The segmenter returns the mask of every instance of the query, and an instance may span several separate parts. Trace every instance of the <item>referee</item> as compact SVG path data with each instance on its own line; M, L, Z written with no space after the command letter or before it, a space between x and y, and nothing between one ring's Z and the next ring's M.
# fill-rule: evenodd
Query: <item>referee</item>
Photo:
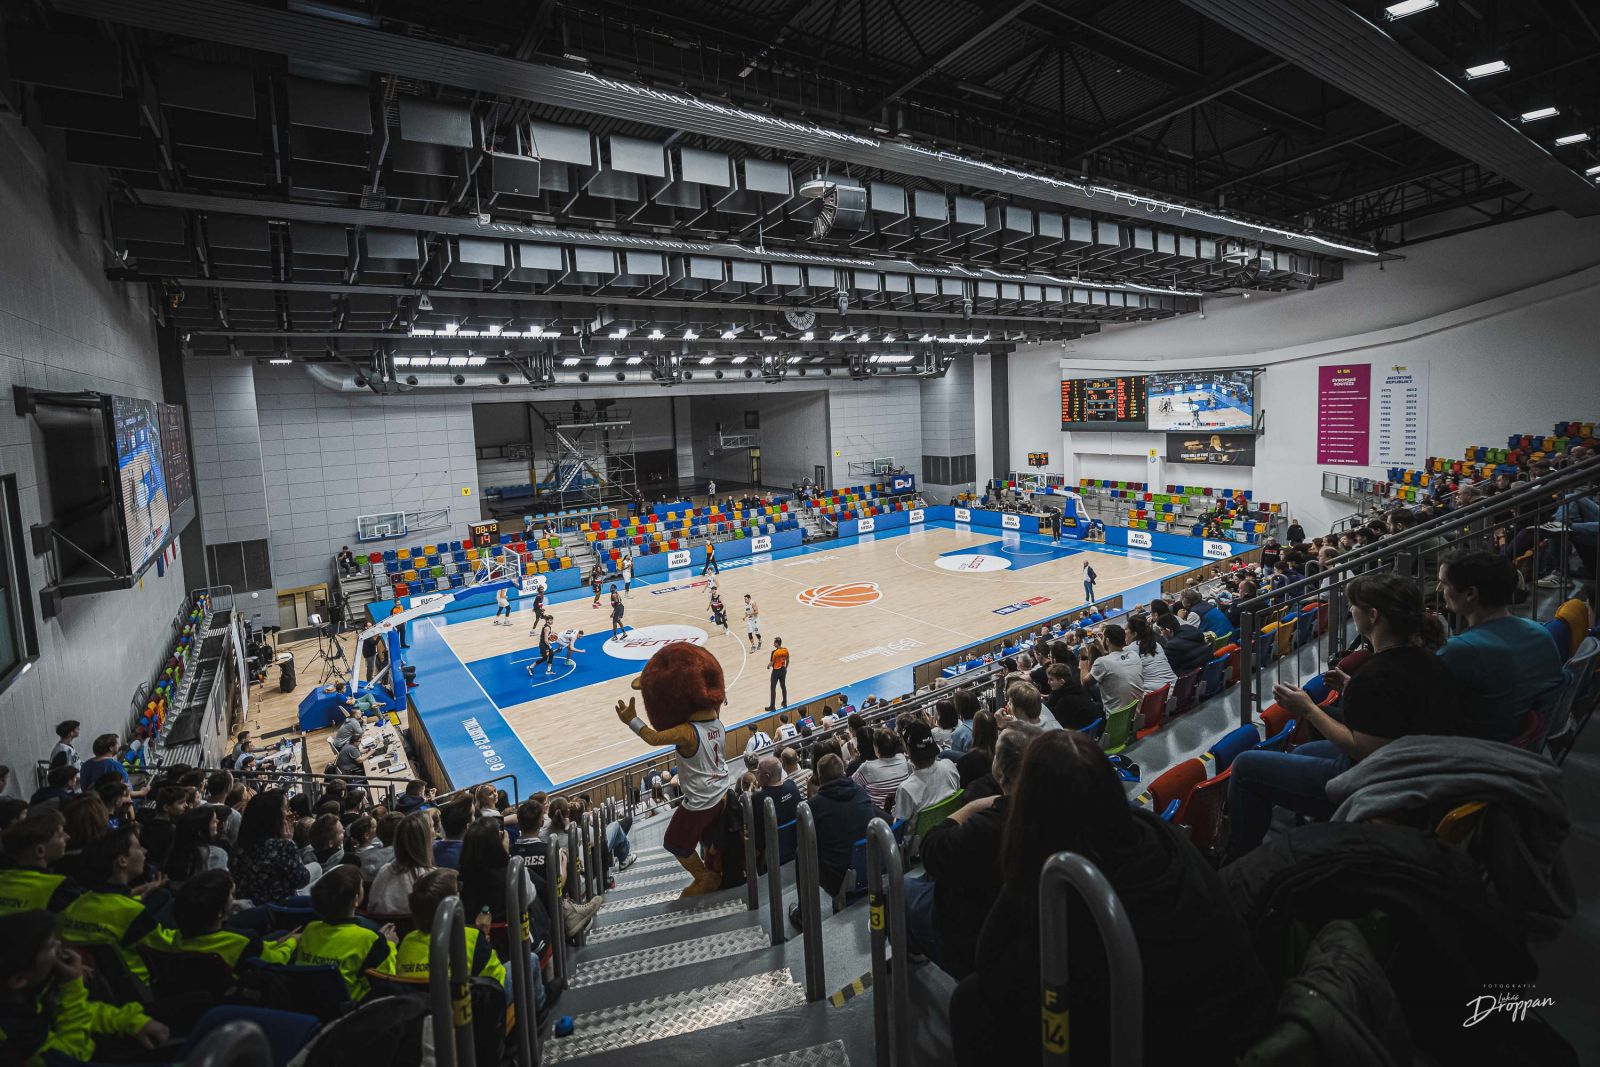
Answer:
M783 695L783 705L787 705L788 701L786 679L790 658L790 650L784 647L781 638L774 638L773 645L769 657L770 682L769 689L769 704L766 710L770 712L775 710L778 705L776 697L781 687Z

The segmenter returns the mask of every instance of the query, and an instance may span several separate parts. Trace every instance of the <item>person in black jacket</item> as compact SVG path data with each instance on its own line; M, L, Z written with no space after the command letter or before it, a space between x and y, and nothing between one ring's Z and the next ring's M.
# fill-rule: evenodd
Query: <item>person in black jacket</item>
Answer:
M875 817L888 820L888 816L873 805L864 791L846 772L844 761L837 754L829 753L817 761L816 774L820 784L817 794L809 800L816 830L820 888L830 897L838 894L850 865L855 843L865 837L867 825ZM791 923L800 928L798 905L792 905L789 912Z
M1098 867L1118 894L1140 947L1144 984L1144 1052L1146 1063L1191 1062L1200 1048L1207 1063L1229 1063L1256 1039L1274 1001L1261 965L1252 951L1216 953L1215 945L1250 945L1250 934L1235 913L1217 875L1188 840L1154 815L1130 807L1116 773L1097 744L1081 733L1063 730L1047 732L1029 743L1017 781L1009 794L1001 851L1003 887L979 935L973 972L961 981L951 1001L950 1018L956 1063L964 1067L1036 1062L1041 1058L1039 880L1046 861L1059 851L1074 851ZM1115 1022L1109 1019L1107 965L1101 939L1086 909L1072 896L1066 908L1071 955L1065 1001L1073 1060L1086 1063L1109 1063L1109 1037ZM1205 981L1195 981L1194 961L1206 959Z
M1205 666L1213 657L1213 648L1198 628L1179 624L1176 614L1166 614L1157 619L1157 626L1167 635L1165 650L1169 662L1174 672L1179 675Z
M913 945L958 980L971 973L980 930L1001 889L1001 841L1007 809L1005 793L1016 777L1028 744L1044 730L1028 724L1014 723L999 735L992 762L992 771L1001 793L969 802L926 833L921 848L925 877L905 879L907 926Z
M1059 661L1052 664L1047 671L1048 690L1043 697L1043 702L1060 725L1066 729L1083 729L1102 715L1098 704L1083 687L1077 665Z

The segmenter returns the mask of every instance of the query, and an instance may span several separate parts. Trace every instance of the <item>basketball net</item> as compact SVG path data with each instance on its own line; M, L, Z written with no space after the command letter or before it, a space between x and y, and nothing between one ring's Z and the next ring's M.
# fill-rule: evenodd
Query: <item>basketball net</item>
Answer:
M520 558L515 554L503 549L498 553L483 559L483 566L475 576L478 584L485 584L500 581L520 582Z

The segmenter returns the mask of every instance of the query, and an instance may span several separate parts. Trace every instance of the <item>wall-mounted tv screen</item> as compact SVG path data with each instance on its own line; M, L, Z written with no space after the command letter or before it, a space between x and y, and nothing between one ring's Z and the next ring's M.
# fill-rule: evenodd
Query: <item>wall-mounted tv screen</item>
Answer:
M1146 429L1146 377L1140 375L1068 379L1061 382L1061 429L1066 430L1086 431L1141 430Z
M1149 429L1157 431L1221 430L1253 431L1255 427L1255 371L1251 369L1213 371L1186 371L1150 375L1148 381Z
M193 499L193 481L185 427L184 410L180 405L160 403L158 407L164 471L166 478L169 507L174 517L173 524L174 532L181 530L187 521L179 517L180 509Z
M171 515L157 408L153 401L113 395L112 408L116 439L116 457L130 573L138 574L166 542L171 531Z

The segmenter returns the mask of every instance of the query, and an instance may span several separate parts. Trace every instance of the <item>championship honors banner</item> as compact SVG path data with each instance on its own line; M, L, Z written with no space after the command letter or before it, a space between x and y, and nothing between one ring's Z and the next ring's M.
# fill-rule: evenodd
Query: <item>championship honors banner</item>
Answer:
M1169 433L1166 438L1166 459L1168 463L1254 466L1256 435L1247 433L1215 433L1192 432L1188 433Z

